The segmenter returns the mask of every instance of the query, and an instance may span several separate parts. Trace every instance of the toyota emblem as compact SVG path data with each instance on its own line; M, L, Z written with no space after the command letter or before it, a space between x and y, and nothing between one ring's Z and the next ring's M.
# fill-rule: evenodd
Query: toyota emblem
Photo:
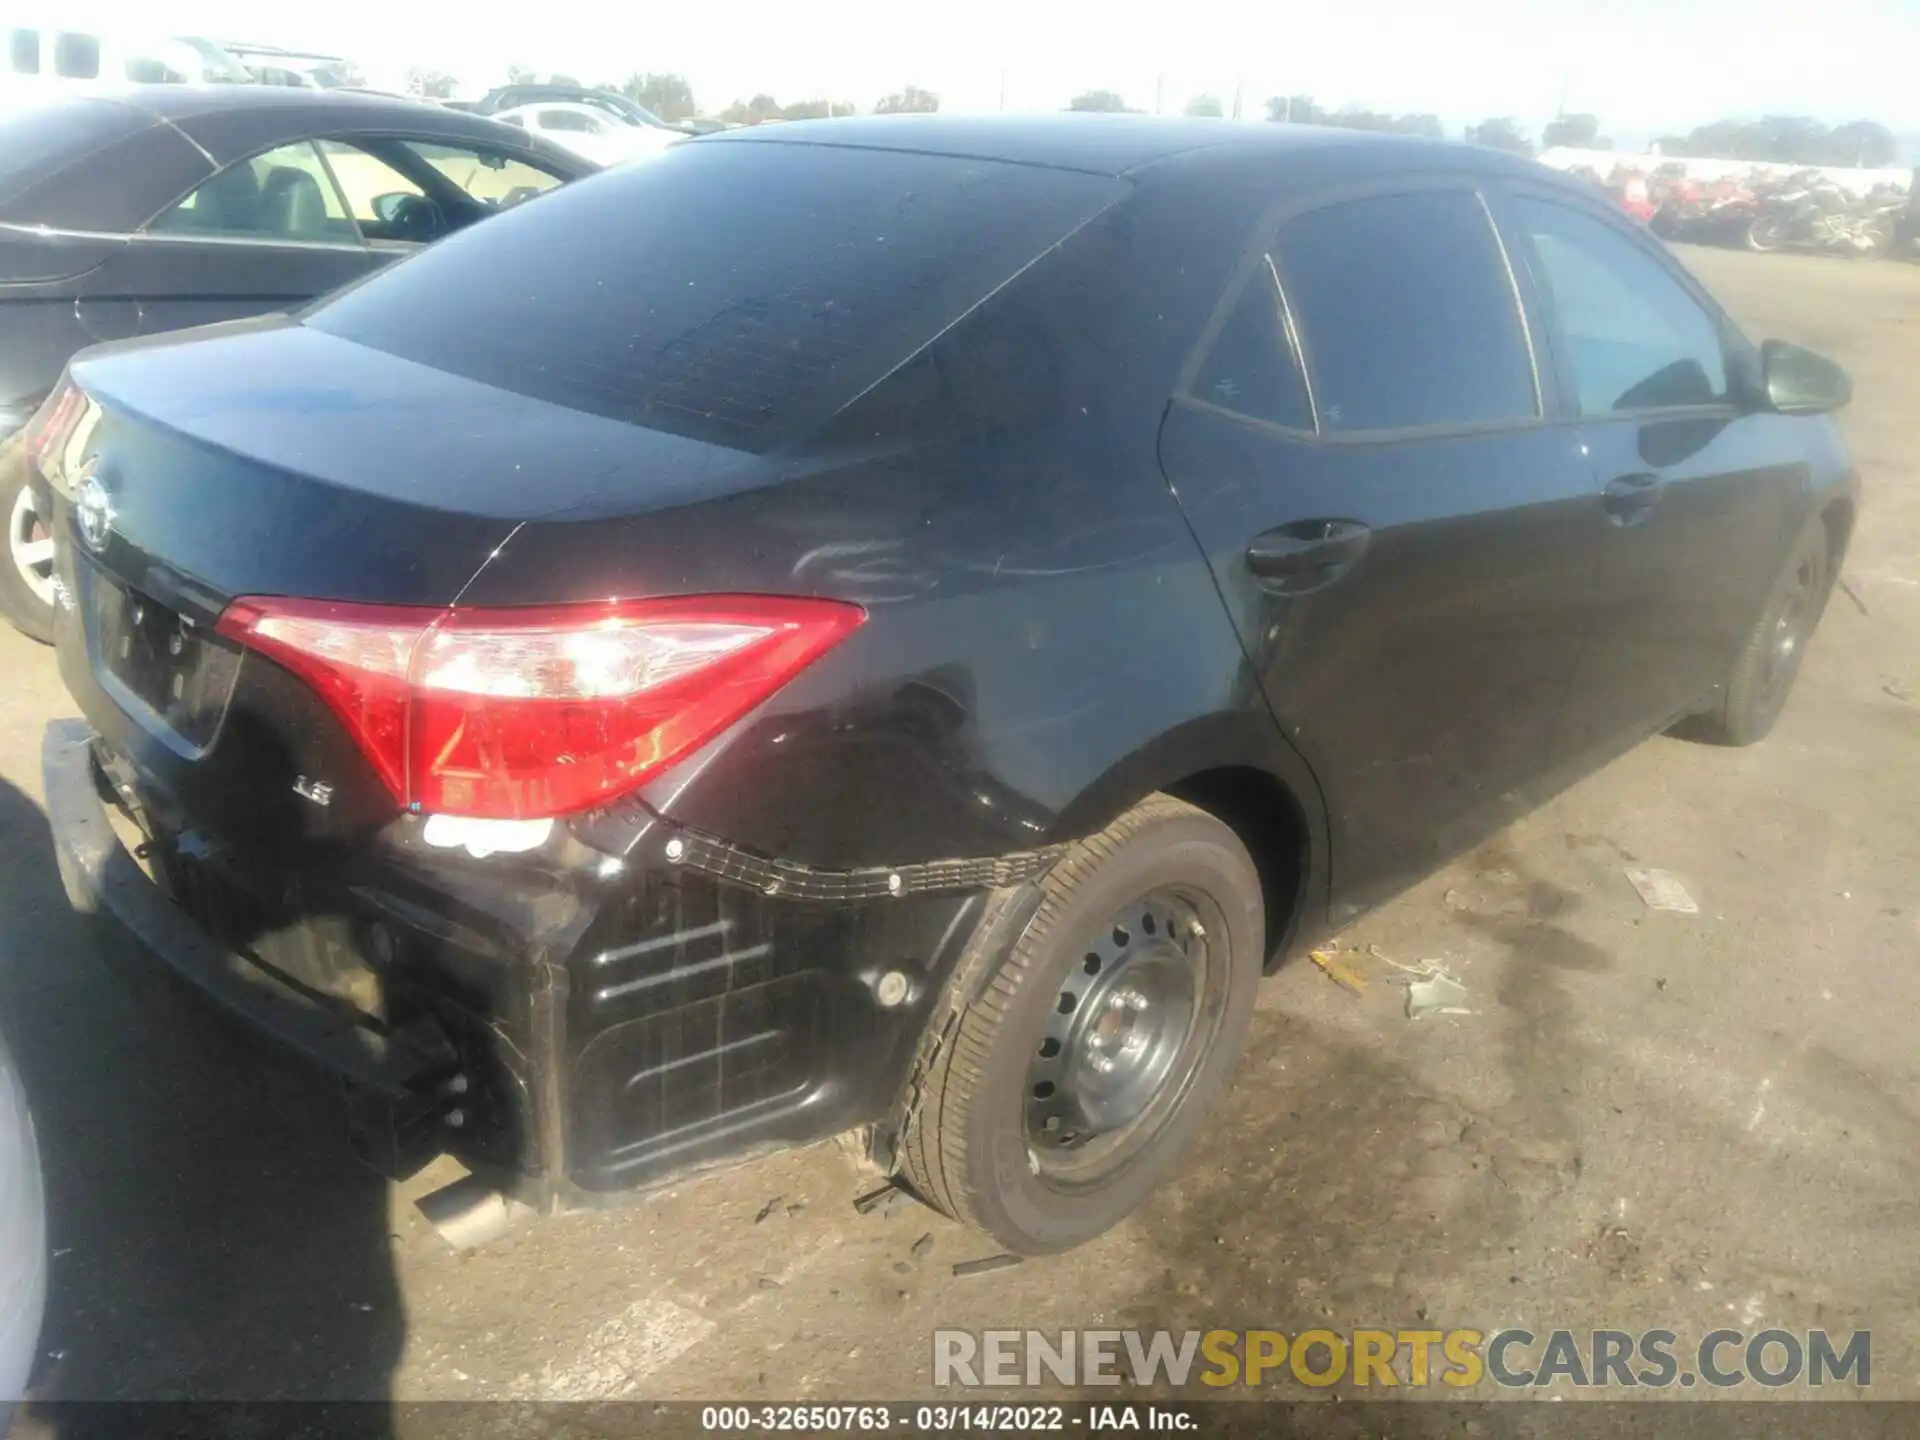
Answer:
M88 473L79 485L75 499L75 523L80 537L89 549L97 551L103 548L111 535L115 513L106 488L95 475Z

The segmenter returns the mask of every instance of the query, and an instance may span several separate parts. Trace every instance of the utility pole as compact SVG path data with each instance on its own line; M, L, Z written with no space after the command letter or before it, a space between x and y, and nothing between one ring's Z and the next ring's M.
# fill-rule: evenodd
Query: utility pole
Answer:
M1008 86L1008 77L1006 68L1002 68L1000 72L999 99L999 110L1004 113L1007 108Z
M1237 74L1232 109L1232 119L1238 121L1242 119L1242 108L1244 84L1244 74Z
M1165 77L1164 72L1156 76L1156 94L1154 112L1156 116L1163 113Z

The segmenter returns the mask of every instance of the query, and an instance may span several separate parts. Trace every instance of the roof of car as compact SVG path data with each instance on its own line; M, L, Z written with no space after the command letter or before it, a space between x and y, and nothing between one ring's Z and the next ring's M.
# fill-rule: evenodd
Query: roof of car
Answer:
M1320 152L1336 147L1380 161L1401 160L1425 166L1443 158L1457 167L1499 169L1517 162L1515 157L1467 144L1353 131L1335 127L1116 114L1062 113L1049 115L960 117L937 114L894 115L797 122L743 128L701 138L700 143L798 143L906 151L1038 165L1118 176L1146 166L1201 152L1251 155Z
M342 114L359 119L386 110L398 116L418 116L422 111L459 114L436 104L408 97L361 90L317 89L245 84L218 84L214 85L160 85L128 86L103 93L103 97L167 122L195 116L240 110L265 110L276 106L296 107L320 104L340 106Z

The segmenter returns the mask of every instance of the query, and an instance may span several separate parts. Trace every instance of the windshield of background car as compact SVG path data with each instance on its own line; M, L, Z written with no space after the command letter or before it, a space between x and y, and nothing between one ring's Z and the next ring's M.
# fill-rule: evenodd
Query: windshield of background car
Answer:
M950 157L778 142L694 141L652 160L590 177L454 237L306 312L305 323L329 334L481 382L579 410L743 450L760 451L814 428L1127 190L1122 181L1071 172Z

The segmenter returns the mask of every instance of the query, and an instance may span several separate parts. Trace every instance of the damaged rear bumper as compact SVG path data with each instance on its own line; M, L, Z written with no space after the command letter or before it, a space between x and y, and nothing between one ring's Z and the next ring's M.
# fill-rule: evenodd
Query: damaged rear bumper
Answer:
M606 816L592 830L599 850L564 832L540 855L477 857L424 850L414 819L347 864L276 880L270 919L239 935L182 876L209 868L204 848L170 842L131 852L111 811L141 808L118 767L109 781L87 725L69 720L49 726L43 744L44 785L60 869L71 903L97 927L103 948L150 974L156 959L231 1016L348 1082L368 1158L397 1175L451 1152L502 1193L542 1211L610 1205L686 1174L886 1121L896 1108L928 1020L948 1003L947 983L967 945L1030 914L1054 851L872 871L824 872L745 853L629 805L617 853L605 848ZM237 894L245 857L230 867Z

